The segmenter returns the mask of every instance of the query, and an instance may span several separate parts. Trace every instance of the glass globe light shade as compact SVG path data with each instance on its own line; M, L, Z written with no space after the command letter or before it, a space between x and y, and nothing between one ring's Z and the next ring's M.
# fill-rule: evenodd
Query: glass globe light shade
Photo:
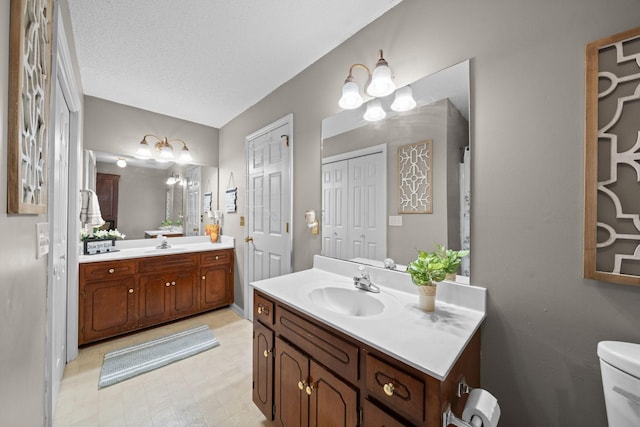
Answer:
M408 111L416 107L416 102L412 95L412 89L409 85L401 88L396 91L395 98L391 106L391 109L397 112L403 112Z
M386 113L382 107L381 103L379 99L374 99L367 104L367 108L363 118L368 121L377 121L381 120L386 117Z
M343 86L342 92L342 96L339 101L339 106L344 109L353 109L357 108L363 104L363 100L359 92L359 86L353 81L348 78Z

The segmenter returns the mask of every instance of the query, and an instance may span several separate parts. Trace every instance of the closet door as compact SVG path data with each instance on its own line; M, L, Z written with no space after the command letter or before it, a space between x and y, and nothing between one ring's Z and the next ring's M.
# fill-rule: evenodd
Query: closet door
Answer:
M322 191L322 205L324 209L322 217L322 252L324 256L339 258L343 259L347 258L347 220L348 216L347 212L348 186L348 161L344 160L331 163L323 164L322 169L322 180L323 184Z
M386 174L386 160L382 152L369 155L348 159L348 237L347 259L360 258L379 260L386 258L386 205L387 201Z

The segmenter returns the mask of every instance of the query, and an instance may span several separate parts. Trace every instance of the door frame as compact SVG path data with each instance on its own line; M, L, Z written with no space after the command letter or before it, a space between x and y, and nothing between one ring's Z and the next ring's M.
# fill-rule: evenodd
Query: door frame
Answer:
M288 221L290 225L288 234L290 251L289 256L289 271L292 271L293 261L293 183L294 179L293 170L294 139L293 120L293 114L291 113L265 126L245 137L245 174L246 178L245 185L245 217L247 222L244 228L244 238L248 238L250 229L249 222L249 208L248 201L250 200L248 192L249 191L248 154L248 142L260 135L287 124L289 129L289 145L290 149L289 158L289 190L290 194L289 201L291 209L290 208ZM243 242L244 259L243 286L243 301L245 318L253 320L252 303L253 299L249 283L249 258L247 249L247 244Z
M60 8L56 6L54 25L54 32L56 39L54 46L55 61L53 63L55 71L53 75L59 81L70 112L69 129L69 156L68 199L59 203L67 203L68 208L67 239L67 276L66 363L76 358L78 354L78 281L79 243L77 238L80 232L79 216L80 206L79 194L81 178L82 158L82 102L75 74ZM53 422L52 391L52 381L47 378L45 388L45 422L49 425ZM47 297L46 336L51 337L52 319L48 316L52 313L51 298ZM53 282L52 278L53 266L49 258L47 269L47 295L51 295ZM46 363L50 364L53 355L46 345ZM51 212L54 208L50 206L48 215L49 227L49 233L52 234ZM55 136L52 131L49 136L50 145ZM49 117L55 118L55 110ZM51 106L56 105L53 98ZM49 152L49 160L53 161Z

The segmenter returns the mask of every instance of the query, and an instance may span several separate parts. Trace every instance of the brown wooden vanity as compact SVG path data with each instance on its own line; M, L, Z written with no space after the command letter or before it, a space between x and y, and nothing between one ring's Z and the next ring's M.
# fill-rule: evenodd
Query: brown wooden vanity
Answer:
M457 387L463 376L470 387L480 387L480 331L476 331L444 380L439 380L380 351L258 290L254 290L253 321L253 400L267 418L279 426L419 426L442 427L442 413L449 403L455 415L461 415L467 397L456 397Z
M79 345L89 343L229 305L234 301L234 249L221 249L212 251L185 253L106 261L81 263L79 270Z

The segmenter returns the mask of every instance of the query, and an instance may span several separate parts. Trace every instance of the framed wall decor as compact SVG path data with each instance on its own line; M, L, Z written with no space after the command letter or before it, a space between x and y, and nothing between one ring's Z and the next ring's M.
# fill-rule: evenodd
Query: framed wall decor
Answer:
M430 214L433 212L432 201L432 140L427 140L418 143L405 145L398 147L398 185L399 189L398 193L399 199L398 214Z
M37 214L46 212L47 206L48 172L47 168L52 52L53 0L11 0L10 11L9 99L8 147L7 212L11 214Z
M584 278L640 286L640 193L640 27L586 44L585 134L584 237Z

